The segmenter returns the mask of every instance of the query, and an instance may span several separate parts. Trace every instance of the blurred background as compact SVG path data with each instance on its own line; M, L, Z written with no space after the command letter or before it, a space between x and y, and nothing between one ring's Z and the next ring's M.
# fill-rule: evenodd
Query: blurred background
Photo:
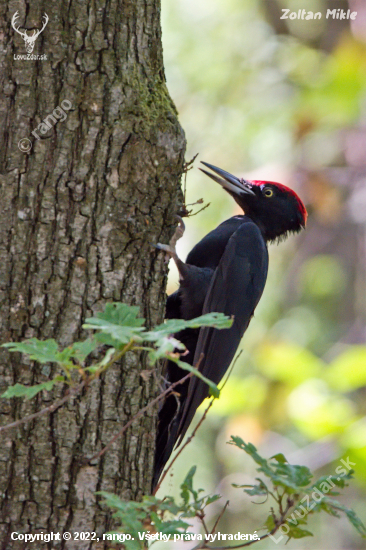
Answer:
M219 400L215 402L199 433L174 465L173 476L168 476L158 495L179 494L178 488L192 464L197 464L196 486L224 496L210 508L214 518L228 498L231 503L218 528L222 533L251 532L262 527L271 504L256 505L242 490L232 488L232 484L252 483L257 471L243 452L226 444L232 433L255 445L266 458L282 451L291 463L308 465L318 475L333 474L343 457L355 463L355 480L340 499L366 521L366 93L366 0L162 0L163 39L167 82L188 140L187 160L200 153L187 177L187 204L203 198L210 206L197 215L186 218L186 231L177 251L184 258L193 245L218 224L240 211L232 199L197 169L202 159L241 177L282 182L298 191L309 211L307 231L279 245L270 245L270 270L265 292L240 347L244 349ZM315 536L288 543L293 549L361 549L366 545L347 521L323 514L309 518L309 528ZM321 11L322 20L280 19L283 9ZM355 21L325 19L327 8L358 11ZM285 538L277 546L272 540L256 543L261 549L284 548ZM177 288L177 276L172 263L169 293ZM174 548L193 548L193 543L174 543ZM201 204L191 207L194 212L205 206Z

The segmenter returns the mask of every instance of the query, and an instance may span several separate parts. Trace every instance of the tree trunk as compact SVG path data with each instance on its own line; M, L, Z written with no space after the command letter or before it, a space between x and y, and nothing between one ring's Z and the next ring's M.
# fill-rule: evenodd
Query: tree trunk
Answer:
M166 88L162 56L159 0L83 0L46 3L36 0L26 4L11 2L7 11L5 2L1 2L0 35L4 45L1 56L0 123L0 248L1 343L33 337L56 339L63 346L83 337L81 326L85 318L102 309L107 301L120 301L138 305L149 326L162 321L164 311L166 272L162 256L150 246L157 241L167 242L173 231L181 197L179 183L183 165L185 138ZM152 411L134 424L95 465L85 465L82 459L100 451L125 423L157 393L156 377L142 378L139 371L149 368L144 357L129 353L122 364L112 368L81 395L51 414L1 434L0 452L0 549L24 549L24 542L10 540L10 532L28 533L73 531L97 532L98 536L110 528L110 518L96 502L95 490L112 491L127 499L138 499L150 490L154 445L156 411ZM43 367L1 350L1 392L13 383L34 384L47 380L55 371L53 367ZM1 421L3 425L42 409L64 394L61 390L26 401L22 399L1 400ZM14 26L19 30L40 28L45 9L50 21L34 43L34 55L47 55L47 59L18 59L26 53L24 38L11 27L11 19L18 8L20 14ZM48 543L48 548L104 548L104 542L73 541Z

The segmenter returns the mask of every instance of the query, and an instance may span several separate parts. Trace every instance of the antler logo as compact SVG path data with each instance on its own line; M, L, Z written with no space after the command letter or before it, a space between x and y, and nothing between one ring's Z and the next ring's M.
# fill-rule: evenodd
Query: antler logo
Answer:
M17 11L12 18L12 26L15 31L20 34L24 41L25 41L25 45L27 53L32 53L34 48L35 42L38 37L45 28L48 22L49 18L47 14L45 13L42 19L44 19L43 25L40 30L33 29L33 36L28 36L26 30L20 31L16 26L16 22L19 17L19 12Z

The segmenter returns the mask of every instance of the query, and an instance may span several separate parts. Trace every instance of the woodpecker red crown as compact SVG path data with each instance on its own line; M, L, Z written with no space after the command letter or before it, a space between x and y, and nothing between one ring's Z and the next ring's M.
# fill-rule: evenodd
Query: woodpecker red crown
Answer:
M269 184L273 185L277 187L282 191L287 193L295 198L297 202L299 210L303 218L304 222L304 228L306 225L308 214L306 208L303 202L294 190L281 183L271 181L251 180L245 180L252 184L260 186L261 185Z

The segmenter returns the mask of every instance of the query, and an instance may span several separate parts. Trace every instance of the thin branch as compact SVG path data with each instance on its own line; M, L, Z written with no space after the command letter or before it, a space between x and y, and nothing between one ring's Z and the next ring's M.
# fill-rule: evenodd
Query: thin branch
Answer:
M193 211L189 211L188 217L192 217L200 213L204 210L209 207L211 203L208 203L205 205L196 212L192 214L191 212ZM198 203L194 203L192 204L196 204Z
M122 428L107 444L102 450L94 455L89 459L85 460L89 463L102 457L115 441L132 425L134 421L144 414L146 411L157 403L167 395L172 392L175 387L183 383L188 379L196 373L191 372L185 376L181 379L176 382L171 384L168 388L136 413Z
M192 156L194 157L189 161L185 162L183 169L183 172L186 173L193 168L193 164L197 157L198 157L199 153L195 154L197 155Z
M211 531L211 534L214 534L215 531L217 526L226 510L229 504L229 500L227 501L226 501L225 505L221 511Z
M198 516L200 520L201 520L205 531L207 535L213 535L215 531L218 524L227 508L228 504L229 506L229 501L227 501L224 506L219 515L210 533L208 531L205 524L200 516ZM210 548L206 546L206 541L203 541L203 542L194 547L192 550L198 550L206 548Z
M46 414L53 412L69 400L73 396L79 394L82 389L92 381L97 378L108 368L122 357L126 352L130 350L134 343L132 339L122 350L114 353L110 361L93 374L86 377L85 373L81 373L84 379L80 384L72 387L67 391L65 396L51 405L42 409L36 413L32 414L12 423L0 427L0 432L10 429L31 421ZM71 380L70 374L66 369L65 374Z
M168 466L164 471L153 493L154 496L160 487L168 472L171 468L178 457L189 443L190 443L199 428L205 419L209 410L213 404L215 397L210 402L199 422L192 433L187 439L183 446L179 450L173 459ZM241 350L235 359L228 373L220 390L221 391L226 384L231 373L237 361L241 355L243 350ZM199 366L203 358L202 354L197 363L196 369L199 369Z
M198 152L191 160L184 163L183 172L184 176L183 191L183 204L184 216L188 216L188 213L186 205L186 190L187 174L189 170L193 168L193 166L194 162L198 155Z
M209 535L209 531L203 516L202 517L198 516L202 524L206 534Z
M231 546L215 547L206 546L201 547L214 550L234 550L240 548L246 547L253 544L261 541L276 533L279 528L284 524L287 518L287 514L290 508L293 506L294 502L288 499L287 505L281 516L277 522L275 527L268 533L258 539L249 541L245 543L237 545Z
M190 206L194 206L198 204L204 204L204 200L205 199L201 198L199 199L193 203L190 203L185 205L186 207Z
M38 411L38 412L25 417L17 421L11 423L4 426L0 427L0 432L7 430L11 428L17 427L23 424L31 421L46 414L53 412L60 407L65 403L73 396L79 394L82 389L85 385L84 381L79 384L79 385L72 388L68 389L65 396L51 405Z
M230 368L222 385L220 389L220 391L224 388L238 360L243 352L243 349L241 349L238 354L235 358Z
M212 398L204 413L201 418L199 422L192 433L187 439L168 466L164 471L157 486L156 487L153 493L154 496L160 487L162 482L178 457L194 437L197 431L205 419L209 410L214 402L215 398Z

